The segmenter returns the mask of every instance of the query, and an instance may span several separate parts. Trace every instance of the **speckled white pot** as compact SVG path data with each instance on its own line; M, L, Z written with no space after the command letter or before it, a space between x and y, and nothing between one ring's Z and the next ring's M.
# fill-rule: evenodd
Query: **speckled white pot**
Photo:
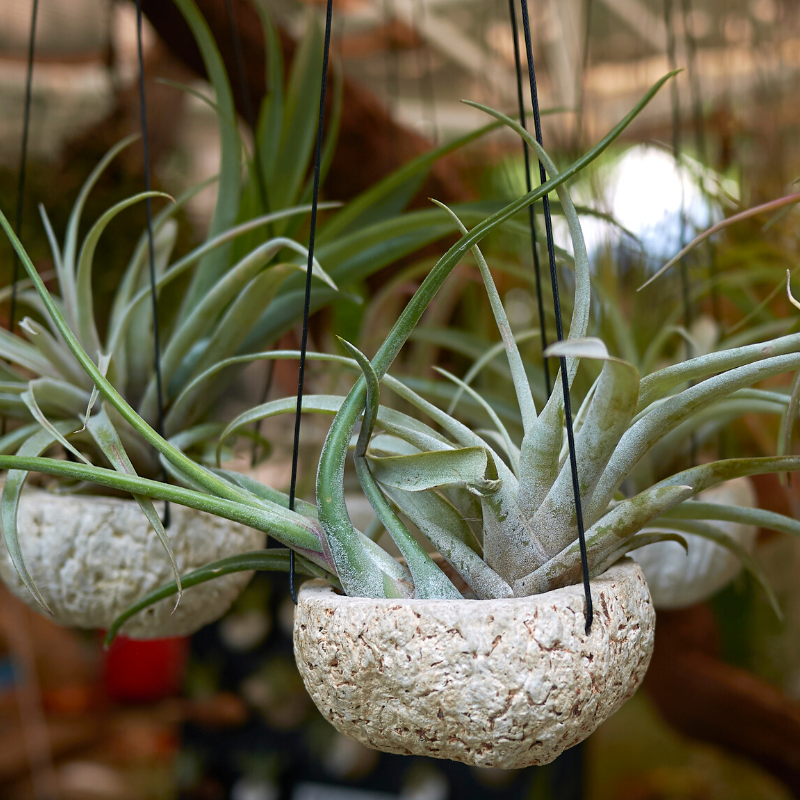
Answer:
M147 593L174 579L169 560L155 533L135 501L95 496L60 495L33 489L22 494L18 520L20 546L27 569L60 624L85 628L107 628L120 613ZM174 615L175 598L167 598L130 619L121 631L132 638L154 638L188 635L223 615L253 575L249 572L230 575L187 589ZM168 531L180 573L184 574L218 559L265 547L265 533L198 511L171 503L171 523ZM42 609L19 580L4 543L0 543L0 577L13 593L37 611ZM163 503L155 504L161 514Z
M320 580L302 586L294 624L295 657L306 688L321 712L338 730L368 746L387 752L445 758L485 767L516 768L549 763L565 750L583 740L632 696L645 674L653 650L655 617L650 595L640 567L625 559L591 582L595 616L591 634L585 635L583 586L571 586L533 597L485 601L376 600L341 596Z
M688 552L677 542L658 542L632 552L631 557L641 566L651 592L655 608L667 610L685 608L708 599L732 581L742 570L741 561L734 553L711 541L699 536L677 531L687 542ZM750 478L742 477L700 493L697 499L705 502L753 508L757 503L756 493ZM756 526L724 521L707 520L707 524L714 526L742 545L750 554L754 550L757 534Z

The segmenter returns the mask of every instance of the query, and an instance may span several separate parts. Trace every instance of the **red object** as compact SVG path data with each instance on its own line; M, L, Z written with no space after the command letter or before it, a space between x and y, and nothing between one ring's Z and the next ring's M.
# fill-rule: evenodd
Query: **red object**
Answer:
M179 694L183 683L189 648L189 639L184 637L149 640L136 640L119 635L104 654L103 667L103 686L107 697L113 701L125 703L143 703L152 702Z

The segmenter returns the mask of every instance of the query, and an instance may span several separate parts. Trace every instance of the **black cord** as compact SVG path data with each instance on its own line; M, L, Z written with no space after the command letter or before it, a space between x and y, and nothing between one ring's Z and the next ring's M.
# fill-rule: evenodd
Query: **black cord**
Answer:
M593 617L593 612L581 501L574 438L566 358L560 357L560 367L565 415L579 541L584 589L586 601L586 633L590 633ZM546 193L543 197L543 204L551 281L558 341L563 340L563 327L558 286L549 198ZM536 139L541 146L542 142L541 125L537 92L527 0L521 0L523 26L528 64L529 80ZM539 161L540 180L542 184L547 180L544 165Z
M529 204L528 212L535 280L535 284L540 328L540 339L543 354L547 347L547 339L541 280L541 273L533 204ZM517 81L518 106L521 126L527 128L523 94L521 57L519 46L517 20L515 6L515 0L509 0L509 7ZM529 148L527 143L523 140L522 144L525 168L526 191L530 193L532 188ZM546 391L548 397L551 391L551 385L549 369L549 360L543 357L543 367Z
M23 218L23 204L25 191L30 121L32 101L32 85L35 50L35 37L38 12L38 0L34 0L32 7L31 22L28 45L26 85L25 94L23 128L17 194L17 201L15 225L15 233L20 237ZM10 305L9 331L13 333L15 324L17 297L17 284L19 277L20 260L15 251L12 278L12 291Z
M158 415L157 420L157 431L163 438L164 430L163 390L162 382L157 298L154 243L151 198L146 197L146 206L149 259L149 268L154 339L154 356L156 379ZM140 117L142 132L144 177L145 181L145 190L149 192L151 188L150 179L149 146L146 107L144 67L142 40L142 16L140 0L135 0L137 21L137 47L139 78ZM165 502L163 525L168 529L170 522L170 502ZM162 479L165 483L168 479L166 470L162 465Z
M15 234L20 238L23 216L23 204L25 191L27 159L32 98L32 85L35 48L35 37L38 12L38 0L33 0L28 46L26 83L24 107L23 127L16 204ZM13 259L12 280L12 289L10 305L8 328L9 332L14 333L17 299L17 283L19 279L20 260L15 250ZM0 427L0 434L5 436L7 428L7 419L4 415Z
M295 421L290 491L289 498L289 509L294 511L297 477L304 378L307 346L312 274L319 193L324 123L324 115L327 79L330 45L333 0L327 0L325 33L321 81L319 111L314 170L314 176L307 266L305 286L302 333L299 364L297 402ZM294 584L294 551L290 549L290 562L289 577L290 591L293 602L297 605L297 597Z

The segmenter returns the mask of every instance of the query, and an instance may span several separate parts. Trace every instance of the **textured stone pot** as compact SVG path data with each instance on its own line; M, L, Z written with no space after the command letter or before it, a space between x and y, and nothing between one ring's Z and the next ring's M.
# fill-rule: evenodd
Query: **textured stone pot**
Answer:
M145 594L174 578L169 560L152 527L134 501L103 497L54 494L39 490L25 491L20 504L18 523L19 539L26 567L60 624L86 628L107 628L118 615ZM156 638L187 635L223 615L253 575L249 572L230 575L187 589L174 615L175 598L168 598L133 617L121 631L132 638ZM170 506L171 523L168 531L180 573L184 574L217 559L263 548L266 534L236 523L174 504ZM5 546L0 542L0 577L14 594L36 610L42 610L18 578ZM155 504L161 513L164 504Z
M532 597L485 601L378 600L343 597L322 581L309 582L301 588L294 626L295 657L307 690L321 712L338 730L368 746L387 752L445 758L485 767L516 768L549 763L563 751L583 740L635 693L647 669L653 649L655 617L650 595L640 567L625 559L591 582L596 617L590 635L585 634L583 587L573 586Z
M678 542L658 542L632 552L631 556L642 567L656 608L665 610L685 608L708 599L735 578L742 570L742 563L735 554L712 541L699 536L678 531L688 544L688 554ZM756 492L749 478L742 477L700 493L697 499L704 502L753 508L757 503ZM726 521L707 520L707 524L713 526L741 544L749 552L753 552L757 534L756 526Z

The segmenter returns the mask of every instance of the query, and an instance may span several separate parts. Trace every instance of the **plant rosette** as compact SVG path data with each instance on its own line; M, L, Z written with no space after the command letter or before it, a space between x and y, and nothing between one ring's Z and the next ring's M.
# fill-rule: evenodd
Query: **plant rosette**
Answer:
M59 624L87 628L109 629L115 618L139 598L173 578L173 567L161 542L136 502L117 498L60 494L36 490L23 492L19 510L20 545L28 571ZM229 574L210 584L186 589L176 609L174 598L161 601L128 621L122 632L129 637L151 639L189 635L225 613L253 575L252 571ZM172 505L169 533L180 574L220 559L264 548L266 534L249 527L184 506ZM38 612L42 607L21 581L6 548L0 546L0 576L11 592Z
M294 629L295 657L306 688L323 716L341 732L370 747L386 752L450 759L478 766L513 769L549 763L566 749L582 741L632 696L644 677L653 651L655 614L649 592L640 568L628 560L619 562L590 584L596 612L590 635L585 634L585 600L582 586L576 585L533 596L483 601L355 598L340 595L322 581L307 582L299 592Z
M651 592L656 609L670 610L685 608L708 599L738 576L742 570L742 562L734 552L710 539L699 536L682 527L679 532L688 545L688 551L675 541L656 542L631 553L631 557L641 566ZM756 508L757 500L751 479L743 477L698 494L698 502L747 509ZM718 530L720 535L739 543L748 553L753 553L759 525L727 520L715 520L706 524ZM695 508L690 509L696 520L699 511ZM681 513L673 511L673 516Z

